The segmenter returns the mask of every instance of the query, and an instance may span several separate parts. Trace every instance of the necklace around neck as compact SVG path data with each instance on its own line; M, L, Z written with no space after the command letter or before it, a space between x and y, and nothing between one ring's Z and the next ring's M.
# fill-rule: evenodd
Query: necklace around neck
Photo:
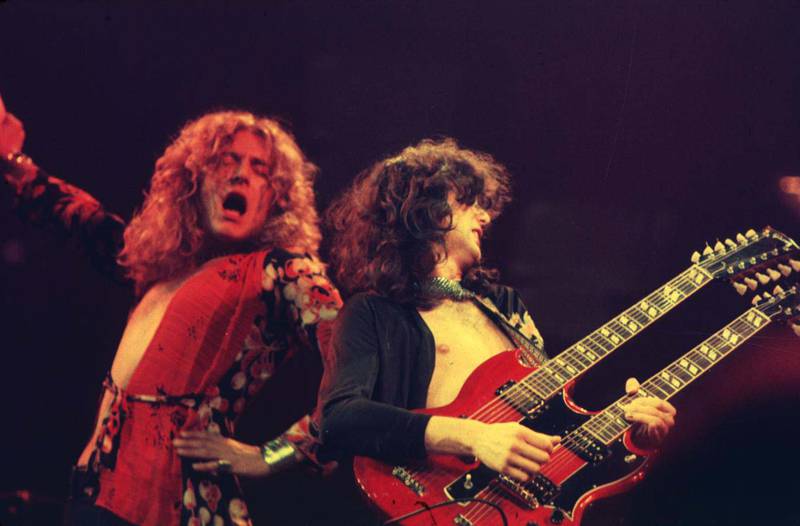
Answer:
M439 276L427 278L421 285L422 293L427 297L439 299L448 299L456 301L464 301L475 297L475 293L463 287L459 281Z

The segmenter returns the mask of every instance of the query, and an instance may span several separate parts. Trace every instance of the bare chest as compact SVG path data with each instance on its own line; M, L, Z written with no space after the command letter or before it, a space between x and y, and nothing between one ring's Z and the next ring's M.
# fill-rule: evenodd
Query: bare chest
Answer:
M125 388L149 345L162 321L172 299L185 281L187 277L183 277L154 285L143 297L130 316L120 341L111 370L112 377L117 385Z
M513 348L513 344L505 334L481 309L471 302L446 302L429 311L419 313L433 335L435 344L435 364L431 382L428 389L427 407L440 407L453 401L468 377L480 364L498 353Z

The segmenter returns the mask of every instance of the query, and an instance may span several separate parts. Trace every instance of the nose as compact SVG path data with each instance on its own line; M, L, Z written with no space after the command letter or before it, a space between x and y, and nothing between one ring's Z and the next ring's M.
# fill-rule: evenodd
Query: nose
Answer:
M483 208L479 206L475 206L477 211L476 214L477 219L481 226L487 226L491 221L491 217L489 213Z
M228 182L232 185L243 185L247 186L254 174L252 169L249 164L248 159L245 158L240 161L231 177Z

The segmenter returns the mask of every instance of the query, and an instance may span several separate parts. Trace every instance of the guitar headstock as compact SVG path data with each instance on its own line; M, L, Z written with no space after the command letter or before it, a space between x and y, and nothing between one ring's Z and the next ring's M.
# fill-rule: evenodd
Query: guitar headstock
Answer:
M790 326L796 335L800 336L800 325L796 324L800 316L800 295L797 284L785 290L779 285L773 289L772 293L765 292L753 298L753 303L756 308L774 321L788 321Z
M786 235L770 227L766 227L758 233L752 229L743 234L737 234L735 240L718 241L712 246L707 244L702 252L695 252L691 257L692 262L705 269L716 279L730 280L737 291L743 295L749 290L755 290L759 287L781 280L793 272L800 272L800 248L795 241Z

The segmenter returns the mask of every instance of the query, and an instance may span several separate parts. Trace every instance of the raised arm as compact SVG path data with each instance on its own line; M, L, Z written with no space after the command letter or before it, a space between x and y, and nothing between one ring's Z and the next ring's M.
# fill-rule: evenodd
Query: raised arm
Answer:
M0 98L0 173L16 194L16 209L22 217L36 224L51 225L78 240L95 266L104 273L120 281L124 280L121 270L116 263L116 257L122 245L122 234L126 223L118 216L108 212L92 196L80 189L45 173L28 157L21 153L25 137L24 128L20 120L8 112Z

